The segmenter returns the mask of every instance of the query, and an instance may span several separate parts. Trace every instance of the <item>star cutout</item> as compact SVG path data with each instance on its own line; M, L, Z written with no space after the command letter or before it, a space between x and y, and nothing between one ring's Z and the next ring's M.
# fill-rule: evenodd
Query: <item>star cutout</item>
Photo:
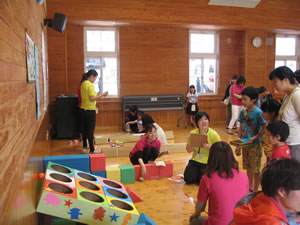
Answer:
M111 216L109 217L111 217L111 221L109 222L115 221L116 223L119 216L115 215L117 214L115 213Z
M68 206L70 209L70 205L74 203L71 202L71 200L66 201L65 199L65 206Z

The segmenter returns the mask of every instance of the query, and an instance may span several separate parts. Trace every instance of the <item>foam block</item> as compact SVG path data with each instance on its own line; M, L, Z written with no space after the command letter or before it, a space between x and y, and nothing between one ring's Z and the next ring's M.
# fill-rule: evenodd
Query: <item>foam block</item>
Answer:
M101 152L105 155L106 158L115 157L128 157L130 152L134 146L135 145L130 145L126 144L126 146L118 147L111 147L106 146L101 148ZM172 144L162 145L161 147L161 151L166 150L168 150L169 153L186 153L186 143L175 143L177 144Z
M109 166L111 167L107 167L106 170L106 174L107 178L118 182L121 182L121 175L119 166Z
M110 157L128 157L131 150L132 150L133 146L125 146L121 147L105 147L101 148L101 152L105 155L105 157L109 158Z
M119 166L121 173L121 183L125 184L126 183L134 183L135 181L135 168L131 165L123 165Z
M186 143L176 143L174 144L162 145L161 149L167 149L169 153L186 153Z
M163 166L158 166L159 168L159 176L163 178L169 177L173 176L173 163L169 162L167 162L165 167Z
M135 180L138 181L139 181L139 179L141 175L141 166L139 165L133 165L133 166L135 170Z
M160 177L158 175L158 170L155 169L155 164L145 164L146 169L147 171L145 176L144 177L145 180L148 180Z
M144 200L135 192L129 187L127 187L126 190L129 195L131 199L134 203L136 202L140 202Z
M105 155L103 154L89 154L90 160L90 168L91 166L90 170L91 172L96 171L104 171L106 167L105 160Z
M166 137L169 141L169 139L174 139L174 135L173 131L165 131Z
M117 148L113 147L103 147L102 146L101 151L105 156L107 158L118 157L117 150Z
M142 134L134 134L116 133L112 133L110 134L96 135L95 138L95 142L97 145L100 144L106 144L108 141L109 138L112 142L115 142L115 140L124 141L127 143L130 142L137 142ZM174 135L173 131L165 131L166 137L168 140L173 139L174 139Z
M106 178L106 171L92 171L91 173L97 176L99 176L105 178Z
M76 169L87 172L90 172L90 158L88 154L81 154L79 155L70 155L54 156L50 156L44 157L44 171L46 170L48 162L50 161L58 164Z
M144 224L142 223L149 225L156 225L156 223L149 217L145 214L143 213L141 213L139 218L138 220L138 224L141 224L139 223Z

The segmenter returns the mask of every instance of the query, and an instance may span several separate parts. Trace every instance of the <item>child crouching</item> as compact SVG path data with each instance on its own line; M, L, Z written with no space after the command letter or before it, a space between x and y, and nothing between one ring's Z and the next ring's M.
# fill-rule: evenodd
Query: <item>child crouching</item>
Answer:
M141 165L141 176L142 178L146 175L147 171L145 166L148 162L155 161L155 159L167 153L165 152L160 153L161 144L159 140L157 139L157 135L155 126L152 124L147 124L145 127L145 136L141 137L141 138L136 144L129 154L130 160L133 165Z

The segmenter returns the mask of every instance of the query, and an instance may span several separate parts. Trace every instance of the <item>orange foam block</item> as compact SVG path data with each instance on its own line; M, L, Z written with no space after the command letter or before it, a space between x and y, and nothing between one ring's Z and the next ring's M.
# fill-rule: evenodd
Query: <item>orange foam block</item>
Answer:
M144 200L135 192L129 187L127 187L126 190L128 193L130 197L134 203L136 202L140 202Z
M90 170L91 172L100 171L105 171L106 169L105 155L103 154L89 154L90 160Z

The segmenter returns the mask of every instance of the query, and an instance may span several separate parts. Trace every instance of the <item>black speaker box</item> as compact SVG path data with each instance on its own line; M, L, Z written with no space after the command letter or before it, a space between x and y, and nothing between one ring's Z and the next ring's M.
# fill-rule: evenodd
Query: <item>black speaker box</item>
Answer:
M71 139L78 138L80 135L80 117L78 105L78 97L73 95L69 95L71 96L58 96L56 99L56 138L59 139Z
M60 32L64 32L65 27L66 25L67 19L65 15L64 14L56 13L55 14L51 24L51 28L52 28L57 31Z

